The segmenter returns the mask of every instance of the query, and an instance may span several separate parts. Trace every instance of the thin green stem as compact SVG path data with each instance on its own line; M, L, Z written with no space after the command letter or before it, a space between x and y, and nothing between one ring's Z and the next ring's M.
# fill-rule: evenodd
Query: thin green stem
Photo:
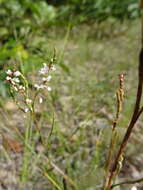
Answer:
M120 186L126 184L133 184L143 182L143 178L142 178L135 180L132 181L128 180L130 181L125 181L117 184L113 184L111 187L111 189L116 188L114 187Z

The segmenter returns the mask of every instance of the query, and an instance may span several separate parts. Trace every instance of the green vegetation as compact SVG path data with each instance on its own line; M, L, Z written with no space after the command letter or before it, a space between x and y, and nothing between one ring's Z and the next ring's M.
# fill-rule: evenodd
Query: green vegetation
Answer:
M97 0L40 1L24 0L20 1L14 0L0 0L0 7L0 107L0 123L1 144L0 163L1 167L0 178L0 188L4 188L26 190L40 190L100 190L104 182L104 169L112 131L112 123L115 118L116 108L116 91L119 87L118 74L125 74L125 94L123 108L117 128L117 134L115 152L119 146L127 125L131 116L135 100L135 92L137 84L137 66L140 36L139 27L139 18L138 3L132 0L124 1L104 0L105 1ZM138 142L142 128L140 127L134 134L125 157L126 161L119 177L119 181L130 180L135 177L134 172L136 172L136 178L140 178L140 170L136 168L141 167L141 162L138 158L142 157L141 147L142 143ZM49 74L53 77L48 84L52 89L48 91L43 89L37 93L34 84L39 84L41 80L39 70L43 67L43 63L49 65L54 63L56 71ZM12 70L13 73L17 71L21 72L20 84L24 86L28 91L20 93L10 88L10 84L6 79L6 70ZM131 165L130 172L126 172L126 166ZM131 187L124 185L120 187L124 189L128 189ZM10 172L4 176L4 171ZM31 98L34 103L30 103ZM142 124L141 120L138 125ZM136 143L136 147L132 146Z

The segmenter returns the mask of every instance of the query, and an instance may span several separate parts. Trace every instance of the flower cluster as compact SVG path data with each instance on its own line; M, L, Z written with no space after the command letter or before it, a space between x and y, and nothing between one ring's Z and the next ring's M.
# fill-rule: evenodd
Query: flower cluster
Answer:
M30 95L29 91L29 87L28 82L24 75L19 71L13 71L9 69L9 70L6 71L7 77L6 75L6 80L10 85L11 92L14 99L14 100L20 109L24 111L26 113L30 111L32 112L34 109L33 104L34 106L35 100L35 99L31 98L33 97L28 95ZM54 61L52 58L49 65L45 63L43 63L43 67L39 70L39 80L37 84L34 84L34 86L37 90L46 89L47 91L51 91L52 89L49 85L48 83L51 79L50 71L55 71L56 69L54 65L53 66ZM12 92L22 92L23 94L24 101L22 102L18 102L14 96L15 96L15 93ZM41 97L39 97L39 102L40 104L43 103L43 98ZM36 93L36 97L39 93Z
M50 71L55 71L56 69L54 65L52 64L48 65L45 63L43 63L43 67L39 70L39 74L41 79L40 84L35 84L34 87L38 90L43 89L47 89L49 91L53 90L52 89L49 85L48 87L48 83L51 79L52 78L50 74L49 76Z
M27 86L25 82L26 80L25 78L20 71L13 71L9 69L9 70L6 71L7 77L6 75L6 80L10 85L12 95L13 94L12 98L13 97L15 102L21 110L23 110L25 113L31 110L32 110L31 104L32 106L32 101L33 100L29 99L27 91ZM26 104L26 108L23 108L23 104L19 103L14 97L13 91L20 92L22 92L24 96L23 95L24 99L24 103Z
M17 71L13 71L9 69L9 70L6 71L7 76L6 77L6 81L10 83L13 90L17 91L21 90L25 91L25 86L24 86L20 84L20 80L21 72Z

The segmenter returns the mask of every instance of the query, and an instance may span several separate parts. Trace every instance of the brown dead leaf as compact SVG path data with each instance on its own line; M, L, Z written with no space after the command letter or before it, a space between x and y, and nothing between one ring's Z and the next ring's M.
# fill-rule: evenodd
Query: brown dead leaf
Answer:
M13 111L17 110L17 107L15 103L11 101L8 101L5 105L5 109L9 111Z
M19 142L15 140L8 138L4 136L3 137L3 144L4 148L8 151L12 151L16 153L18 153L22 152L22 144Z

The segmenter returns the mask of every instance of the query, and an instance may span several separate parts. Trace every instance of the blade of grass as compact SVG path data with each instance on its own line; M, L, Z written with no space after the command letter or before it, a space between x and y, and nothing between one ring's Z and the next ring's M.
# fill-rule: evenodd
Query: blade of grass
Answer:
M55 186L57 190L63 190L63 188L61 188L59 184L54 180L56 179L54 179L46 172L43 173L43 171L41 172L45 175L43 176L47 177L50 182Z

